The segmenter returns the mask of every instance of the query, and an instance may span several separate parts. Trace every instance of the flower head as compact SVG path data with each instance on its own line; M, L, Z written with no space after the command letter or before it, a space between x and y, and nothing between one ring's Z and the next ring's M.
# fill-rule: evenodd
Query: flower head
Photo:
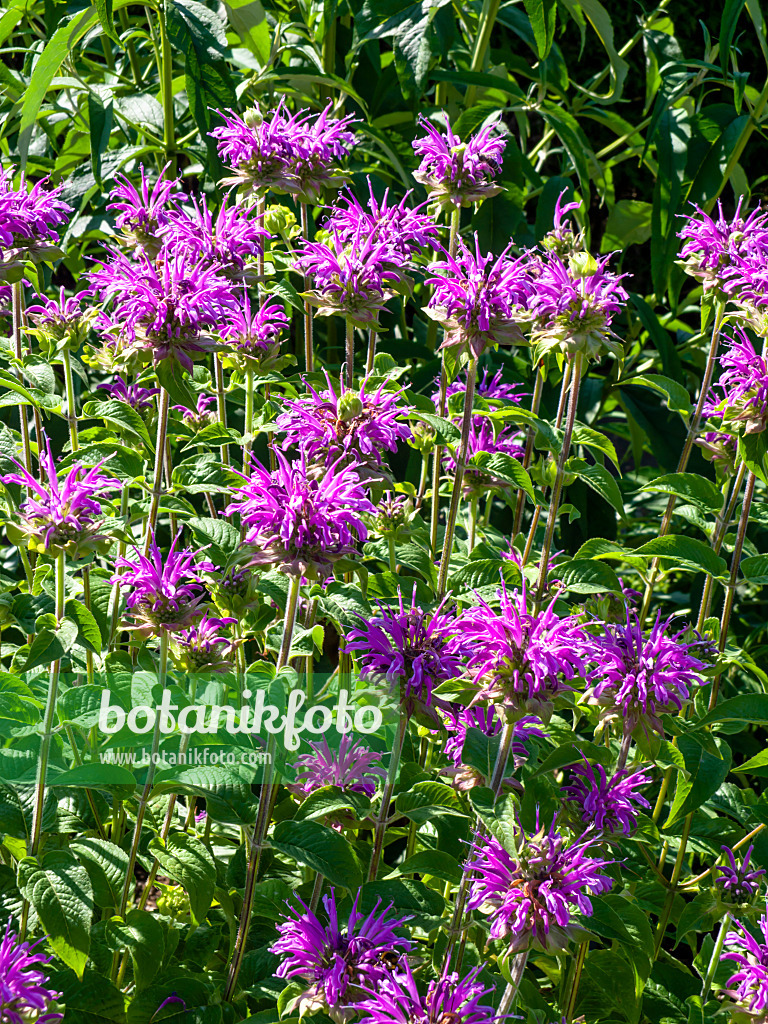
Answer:
M190 409L184 406L173 406L174 411L181 412L184 425L195 431L198 431L217 421L217 416L211 407L216 405L216 398L201 392L198 396L195 409Z
M750 859L754 848L751 844L746 851L740 866L737 864L733 850L726 846L720 847L729 859L730 865L715 868L721 877L716 879L716 884L728 901L732 903L741 904L751 903L758 891L760 886L758 879L767 872L763 869L757 869L749 870Z
M482 600L462 617L462 635L467 642L469 653L467 672L478 687L478 699L502 706L507 717L521 717L527 713L537 714L546 721L553 701L558 695L571 689L569 681L585 672L585 635L574 615L560 619L554 611L554 602L538 614L528 611L526 586L509 594L504 584L498 594L500 606L498 612Z
M114 567L127 570L113 576L111 582L122 588L128 588L127 608L130 617L128 625L137 630L137 635L145 637L162 631L179 632L190 627L195 620L201 617L200 604L204 596L202 571L207 567L203 564L195 565L196 551L177 548L181 533L174 538L168 553L164 558L153 535L147 556L137 550L135 562L119 556Z
M428 307L429 314L442 323L446 331L445 347L457 346L478 358L487 349L500 344L510 344L524 340L518 325L518 311L528 296L529 284L523 260L512 260L504 253L495 259L492 254L481 255L477 233L473 251L460 239L456 258L445 252L445 259L431 264L429 269L436 275L427 280L435 288Z
M690 696L690 687L705 685L701 674L707 666L692 651L703 648L702 642L685 642L681 640L685 629L668 636L668 631L672 618L662 621L659 615L649 631L644 631L636 614L628 611L625 623L603 624L603 634L590 640L590 656L597 666L589 674L588 699L601 707L601 722L608 724L618 721L626 733L641 724L663 734L660 714L679 712Z
M302 902L305 911L302 915L295 911L278 926L279 938L270 948L271 952L284 957L276 972L279 978L298 978L307 983L307 989L295 1000L301 1015L322 1010L330 1015L337 1024L344 1024L355 1016L355 1006L363 989L379 987L390 975L388 960L394 953L396 959L411 948L411 943L396 933L408 918L392 918L389 906L380 911L380 899L369 914L365 915L358 910L359 893L355 900L347 922L343 926L339 924L335 893L322 899L328 919L326 924Z
M0 243L3 247L3 252L0 256L0 280L20 280L25 262L39 262L52 259L62 254L54 243L58 241L58 228L65 224L73 209L60 198L63 184L49 190L44 187L47 179L37 182L29 190L23 173L18 188L13 188L13 168L4 169L0 167Z
M50 441L46 438L39 457L47 482L42 483L34 477L17 461L19 472L0 477L3 482L20 484L32 493L20 506L21 522L17 524L28 538L30 546L53 555L63 550L73 555L86 553L105 538L98 533L99 521L103 514L97 496L110 491L120 490L123 484L117 479L108 477L101 471L108 458L88 470L80 463L75 463L68 471L64 479L60 480L52 454Z
M687 272L701 281L705 289L721 286L733 276L734 267L738 278L740 261L748 260L750 256L764 254L768 249L768 214L758 209L745 216L742 212L743 197L740 197L732 218L727 220L720 200L717 204L717 219L712 217L699 207L695 206L695 212L687 216L685 224L678 237L685 240L679 254Z
M766 912L759 920L761 932L760 941L740 922L734 921L734 931L728 932L725 939L725 946L727 950L723 955L723 959L733 960L740 969L726 981L729 988L726 993L739 1004L740 1008L762 1019L768 1009L768 902Z
M629 836L635 827L639 807L650 808L650 804L637 790L652 782L651 776L642 770L631 772L621 768L609 780L605 770L601 764L592 765L585 759L584 763L570 766L569 784L562 787L566 800L575 804L583 822L587 823L589 828L597 831L614 833L619 830Z
M222 635L222 630L239 620L233 617L221 618L210 617L206 612L200 621L175 636L173 653L175 661L179 667L189 673L202 672L223 672L231 668L235 644L230 636Z
M584 251L584 231L574 231L571 221L564 220L565 216L573 211L582 209L582 203L576 201L563 204L563 197L567 194L567 189L561 192L556 203L552 230L548 232L540 242L541 248L557 254L563 262L571 256Z
M351 191L341 195L340 203L332 209L331 214L324 227L346 245L358 237L369 237L375 246L383 242L396 262L408 260L433 244L438 232L438 226L431 217L421 212L422 207L411 208L407 204L410 192L398 204L390 203L388 188L380 202L374 196L372 179L368 176L369 199L365 210Z
M106 391L110 398L127 404L138 411L154 407L154 397L160 394L160 388L145 388L136 383L129 384L119 375L110 383L104 383L97 385L97 389Z
M320 743L309 743L313 753L303 755L298 758L296 783L290 787L294 793L306 796L318 789L327 786L335 786L344 791L358 792L373 797L379 779L386 777L386 772L382 766L380 754L369 749L359 742L353 742L346 733L341 739L338 750L331 749L326 738Z
M463 978L454 972L430 982L426 994L422 995L419 991L407 960L403 959L393 976L377 990L366 989L367 998L360 1001L356 1008L362 1015L361 1024L493 1024L499 1019L492 1005L481 1001L491 994L493 989L484 987L477 979L483 967L476 967Z
M0 945L0 1020L5 1024L27 1024L31 1021L41 1024L63 1018L63 1014L49 1011L50 1005L58 999L61 994L48 988L48 978L41 966L49 963L51 958L34 951L37 944L22 941L12 932L9 920Z
M391 609L379 604L379 614L361 622L360 626L347 633L347 649L356 652L361 677L395 687L402 706L409 715L417 711L440 723L434 704L433 691L440 683L460 675L463 662L464 648L461 636L462 626L455 614L445 611L445 601L430 613L416 606L414 590L410 607L404 605L402 593L398 591L398 605Z
M749 338L743 331L736 329L735 336L728 340L728 348L719 360L723 371L717 383L712 387L703 410L706 415L718 421L722 431L736 435L762 433L768 425L768 363L763 355L758 354Z
M208 207L205 196L199 200L192 198L190 210L177 209L171 215L163 237L166 246L183 246L188 249L192 262L208 265L230 281L253 279L255 272L255 260L263 245L263 239L271 237L255 216L254 208L241 205L228 206L224 201L215 218Z
M448 122L444 134L424 117L420 117L418 124L427 134L413 142L414 151L423 159L413 177L427 188L429 198L445 206L466 206L497 194L503 189L492 181L501 170L503 152L507 140L501 132L498 119L488 124L464 143L456 136Z
M33 332L42 338L46 338L56 343L56 347L65 342L75 351L87 335L90 317L85 315L81 305L88 292L78 292L66 299L65 289L61 287L58 298L39 297L41 301L26 308L27 315L33 326Z
M611 329L613 317L622 310L629 296L620 281L628 275L617 275L609 270L610 254L596 261L590 254L582 252L571 256L566 264L555 253L549 254L534 267L535 277L528 308L533 328L532 339L539 354L555 349L572 354L582 352L589 358L598 360L607 350L618 356L623 350L622 344Z
M138 188L124 175L115 175L117 185L110 194L111 203L107 204L107 209L117 212L116 227L122 232L127 245L151 256L156 256L162 246L161 233L168 225L173 206L174 195L181 187L179 180L165 178L166 166L151 187L142 164L140 168L140 183Z
M410 430L397 403L400 392L386 391L383 384L371 393L367 393L368 379L364 379L359 389L348 389L343 381L340 385L340 394L336 391L326 370L327 389L319 392L307 384L307 395L285 403L286 411L279 416L276 422L277 429L285 433L287 444L301 447L310 461L325 465L332 464L342 457L374 470L381 467L383 451L397 451L397 443L410 437Z
M291 323L282 305L266 298L259 307L252 308L248 294L244 291L242 301L226 313L219 329L221 336L234 351L229 357L232 361L241 363L262 373L281 369L292 357L280 355L280 348Z
M443 773L452 777L456 788L463 791L479 786L490 786L490 780L475 767L465 762L463 751L469 729L475 729L489 737L499 736L503 729L503 723L493 707L484 708L476 707L461 707L446 713L446 726L449 736L444 747L445 756L453 762L453 766ZM515 771L529 755L524 743L527 739L535 737L542 738L546 735L539 727L542 723L534 716L527 716L514 723L513 741L510 750L512 757L511 768ZM520 788L517 781L511 773L501 781L504 788Z
M475 876L470 885L469 909L484 908L490 913L490 938L504 939L511 953L526 949L533 940L546 950L563 949L575 931L571 918L574 909L587 917L593 913L589 894L599 895L611 889L613 881L600 871L613 862L587 855L592 843L591 839L569 843L557 829L558 823L556 815L548 830L542 827L533 835L528 835L519 827L516 836L516 854L510 854L494 836L487 836L471 845L474 856L470 864Z
M313 479L308 472L306 458L302 451L298 461L289 464L282 452L276 451L277 469L271 473L257 463L250 478L235 492L238 499L225 509L226 516L239 513L247 529L245 540L253 549L251 565L276 565L289 574L325 578L331 573L335 562L356 554L356 542L366 540L367 532L362 516L374 510L364 491L354 467L338 462L328 467L320 479Z

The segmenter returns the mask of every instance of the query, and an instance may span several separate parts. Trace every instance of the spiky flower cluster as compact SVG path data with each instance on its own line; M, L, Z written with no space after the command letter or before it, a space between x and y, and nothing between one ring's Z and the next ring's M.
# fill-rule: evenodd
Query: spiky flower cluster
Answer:
M232 637L222 632L226 627L236 623L237 619L232 617L222 618L211 617L206 613L199 622L175 635L171 651L175 661L179 668L189 673L204 672L224 672L231 668L235 646Z
M613 833L620 831L629 836L636 827L639 807L650 808L649 801L638 791L652 782L650 775L641 769L630 772L626 769L618 769L609 780L605 768L599 764L591 764L585 759L584 763L570 766L568 785L561 787L567 801L575 805L582 821L590 830Z
M14 168L0 168L0 243L3 249L0 259L0 281L20 281L26 261L37 263L54 259L62 254L55 243L58 239L58 229L65 223L73 209L60 198L64 185L51 189L45 188L46 180L36 182L30 189L22 173L18 188L13 186Z
M421 993L408 963L404 959L396 974L375 992L366 988L366 997L355 1006L362 1015L361 1024L462 1024L493 1024L498 1018L490 1001L492 990L477 980L482 968L475 968L462 978L456 971L429 982L426 993Z
M326 737L319 743L310 743L313 752L299 757L296 763L297 770L296 783L289 787L296 793L306 796L322 787L333 786L345 791L358 792L373 797L378 780L385 777L386 773L382 766L380 754L367 748L360 742L353 741L346 733L341 739L337 751L331 748Z
M340 200L332 210L324 228L344 245L352 243L358 238L370 238L373 245L384 244L389 251L391 259L399 263L409 260L434 243L439 229L432 218L421 212L423 205L413 208L408 205L410 190L398 204L390 201L388 188L379 202L374 195L373 182L369 176L368 181L369 197L365 209L350 190L342 194Z
M764 869L750 869L750 859L755 845L751 845L747 848L740 866L736 860L734 851L726 846L720 847L729 860L729 865L718 867L715 871L721 876L716 879L716 885L719 889L724 900L729 903L739 905L751 903L758 892L760 887L759 879L766 873Z
M501 133L498 120L491 121L465 143L456 136L448 122L444 133L422 116L418 125L427 133L413 142L414 151L423 159L413 177L426 187L430 199L443 206L454 207L467 206L497 194L503 189L493 181L500 171L507 138Z
M466 791L478 786L489 786L491 781L476 766L468 764L464 749L469 729L474 729L488 737L497 737L501 735L504 724L494 707L483 708L475 706L452 709L446 713L446 727L449 734L444 746L444 755L454 764L443 773L452 778L457 790ZM528 751L524 743L531 738L544 738L546 734L539 728L541 722L535 716L527 716L514 723L512 743L510 749L512 760L509 766L511 773L502 779L502 788L522 788L512 773L528 758Z
M758 1019L762 1019L768 1009L768 903L764 914L759 920L761 935L758 939L740 922L734 920L734 930L727 933L725 940L726 951L723 955L723 959L735 961L739 969L726 981L729 988L725 991L737 1004L739 1009L746 1011Z
M0 1020L5 1024L27 1024L31 1021L41 1024L63 1019L63 1014L49 1009L61 995L49 987L48 977L41 967L49 963L51 959L35 948L40 944L23 941L13 932L9 920L0 945Z
M742 330L736 329L732 338L727 339L727 349L719 359L723 370L717 383L712 387L703 410L704 414L718 422L719 432L730 436L762 433L768 424L768 364L764 355L758 353L749 337Z
M246 289L241 300L235 308L227 311L219 328L220 335L230 348L228 359L235 364L262 373L279 370L294 358L280 354L281 343L290 326L290 321L282 304L266 299L258 306L252 306Z
M768 215L758 208L745 216L742 212L744 197L740 197L733 216L730 220L725 216L721 201L717 202L717 217L713 218L699 207L695 205L695 213L688 216L678 237L685 240L679 254L687 272L701 281L705 289L720 288L727 284L730 290L737 286L738 277L743 277L745 267L752 256L760 256L768 250Z

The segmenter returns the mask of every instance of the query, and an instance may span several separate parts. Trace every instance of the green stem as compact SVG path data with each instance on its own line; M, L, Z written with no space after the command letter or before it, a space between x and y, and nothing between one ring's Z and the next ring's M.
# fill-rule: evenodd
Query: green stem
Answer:
M573 1018L580 981L584 963L589 945L589 941L585 941L580 944L576 960L573 980L570 991L565 1016L566 1024L571 1024Z
M678 463L677 472L681 473L685 471L697 436L703 413L703 408L708 396L715 366L720 337L725 311L725 304L721 300L717 305L706 366L696 407L688 429L686 440ZM651 564L642 607L639 618L642 625L647 617L660 565L659 559L654 559ZM676 496L672 495L669 499L661 524L659 536L666 536L669 531L676 502Z
M368 882L375 882L383 849L390 808L400 762L401 754L408 723L408 717L401 711L400 719L394 748L391 755L387 776L383 790L380 807L375 826L372 854L368 872Z
M129 856L129 860L118 913L124 919L133 887L135 883L134 872L141 836L141 832L153 785L161 737L160 727L162 716L157 713L154 726L147 776L138 805L135 826ZM164 629L160 636L158 680L162 691L166 688L170 634Z
M671 914L685 855L692 822L692 814L689 814L685 819L680 840L680 845L670 881L666 899L659 920L656 937L654 959L658 958Z
M393 574L397 574L397 565L395 544L394 540L391 536L387 538L388 547L389 565L390 570Z
M730 920L730 916L727 912L722 919L711 957L706 976L703 983L701 993L701 998L702 1004L706 1003L717 967L721 961L721 956Z
M243 901L236 941L223 998L224 1002L232 1002L245 953L252 915L258 871L271 819L272 808L279 784L279 776L273 772L275 746L275 736L271 733L267 750L269 762L265 769L265 778L262 784L258 812L251 844L245 882ZM276 667L278 671L288 664L300 592L300 576L291 576L290 580L281 647Z
M168 391L161 387L159 401L157 431L152 496L150 510L146 525L145 542L145 555L148 551L152 540L154 536L162 491L163 464L167 434L170 397Z
M510 1011L514 1009L517 996L529 955L527 950L516 955L511 973L511 981L508 983L501 1001L495 1016L496 1020L500 1021L510 1014Z
M369 332L366 368L366 376L373 372L376 349L377 333L372 327Z
M168 0L165 1L162 12L158 12L159 16L158 20L160 28L161 50L161 81L162 101L164 120L164 145L166 162L170 165L170 178L176 177L175 132L173 97L173 62L171 46L167 26Z
M475 548L475 541L479 499L477 493L470 498L469 516L468 537L468 554Z
M249 475L250 469L253 440L254 410L254 371L249 364L245 370L245 430L246 438L244 446L243 463L243 471L245 475Z
M305 367L307 372L312 372L314 363L313 354L313 324L312 307L309 301L304 299L304 331ZM305 240L309 242L309 231L308 210L306 202L300 202L300 208L302 233ZM309 287L308 279L304 277L304 290L307 291Z
M70 350L66 346L62 355L65 383L67 407L67 418L71 448L73 453L79 451L79 445L76 404Z
M537 369L531 405L531 411L534 415L538 415L545 377L543 366ZM517 492L514 522L512 533L512 540L519 534L521 528L524 509L525 491L521 489ZM534 427L530 427L527 432L526 446L522 466L527 470L531 463L535 433Z
M576 417L582 374L583 353L578 353L574 358L570 384L568 407L562 446L557 464L555 480L550 500L546 529L541 554L535 606L535 614L540 609L547 583L549 560L559 509L565 471L565 465L570 453L571 443Z
M456 468L438 577L437 596L439 601L445 595L458 511L462 495L474 401L477 370L477 358L472 357L467 371L467 379L459 448L456 455Z
M354 324L350 319L346 319L346 345L345 350L346 372L346 386L349 390L353 387L354 381Z
M116 636L119 623L120 599L120 588L115 586L112 593L111 620L110 636L108 646L110 650ZM123 486L121 494L120 517L124 522L128 514L129 504L129 493L130 489L127 481ZM125 556L126 548L126 541L120 540L118 547L118 553L121 558ZM115 573L119 576L122 572L122 568L118 568Z
M484 0L478 23L478 33L476 37L470 69L471 72L479 72L483 70L486 54L490 40L491 33L500 5L500 0ZM474 105L477 91L475 85L469 85L465 97L465 109L469 109Z
M715 554L719 554L737 504L746 472L746 465L742 462L739 468L731 490L730 498L726 500L716 523L712 539L712 548ZM704 623L709 615L714 587L714 579L711 575L707 575L702 594L696 628L699 632L703 629Z
M214 373L216 390L217 406L217 413L220 424L225 431L227 428L227 419L225 391L222 361L218 354L214 352ZM229 446L226 444L221 448L222 456L223 465L230 466Z
M125 46L127 51L134 83L137 87L141 87L141 68L137 56L134 42L130 35L131 31L130 26L125 8L120 8L119 13L119 17L121 28L127 35Z
M22 333L24 321L23 300L23 284L21 280L12 284L12 325L14 352L17 360L20 364L23 358L22 345ZM28 473L32 476L32 466L29 429L25 405L20 404L19 408L20 426L25 467ZM16 368L16 376L20 384L24 383L20 367ZM38 436L38 446L42 451L42 440Z
M51 666L49 687L43 721L43 731L37 768L36 791L29 851L31 857L37 856L41 839L43 815L46 791L46 780L52 740L60 671L60 661L56 660ZM64 618L66 577L65 570L65 556L62 551L56 558L55 587L55 610L57 622L61 622Z

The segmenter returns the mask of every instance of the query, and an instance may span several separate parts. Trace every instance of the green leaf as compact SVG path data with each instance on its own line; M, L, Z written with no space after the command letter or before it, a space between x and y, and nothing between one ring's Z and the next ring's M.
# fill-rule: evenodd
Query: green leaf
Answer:
M588 464L584 459L570 458L565 465L565 473L574 474L608 502L619 514L623 519L625 516L623 501L617 482L607 468L599 464Z
M613 25L607 9L597 0L564 0L566 9L571 13L575 21L579 21L577 10L589 20L598 36L608 56L610 63L610 78L611 84L609 92L603 95L597 94L588 89L585 90L589 95L606 103L615 103L620 99L624 83L629 70L629 65L618 52L615 46Z
M104 976L88 968L81 981L70 972L54 972L49 975L51 989L61 993L61 1005L65 1006L67 1024L125 1024L126 1020L124 995Z
M288 821L278 822L275 827L270 846L296 861L309 867L326 877L331 885L345 888L352 892L358 889L362 881L361 869L349 843L342 835L316 821Z
M126 403L113 399L101 402L94 401L86 402L83 408L83 416L89 418L97 418L116 425L132 437L142 440L149 451L153 451L153 445L145 423L137 411Z
M75 855L88 873L92 887L96 906L103 908L118 907L121 896L123 884L128 867L129 858L127 853L115 844L107 840L89 837L74 839L68 846L69 851Z
M231 522L221 519L192 517L186 522L202 549L207 547L209 557L220 565L225 565L230 555L236 551L240 543L240 532Z
M212 903L216 881L216 867L215 862L208 848L196 837L180 832L172 832L164 843L159 837L150 841L150 851L159 862L164 873L183 887L190 899L191 917L195 926L200 925L204 920Z
M413 874L430 875L457 884L461 881L462 871L456 858L443 851L437 850L424 850L413 855L397 867L388 877L393 878L399 876Z
M768 555L758 555L745 558L739 563L739 568L745 580L753 584L762 585L768 584Z
M425 822L436 816L447 814L463 814L454 789L450 786L435 781L426 781L417 783L405 792L398 795L396 803L397 811L411 820L420 823Z
M75 600L68 600L65 606L66 615L75 621L78 627L77 642L98 655L102 648L102 636L95 618L85 605Z
M615 466L618 471L620 471L620 466L615 447L611 441L603 434L582 424L577 423L574 428L572 441L574 445L581 445L588 448L598 450L607 456Z
M643 485L638 491L667 493L683 499L687 502L707 511L719 513L723 503L722 496L714 483L706 478L694 473L672 473L653 478L652 482Z
M756 724L768 724L768 694L744 694L723 701L710 711L696 724L696 728L703 728L715 722L737 721L750 722ZM733 770L744 770L742 766Z
M470 458L468 465L478 467L492 479L514 484L517 488L522 490L534 501L534 489L529 474L522 466L519 461L508 455L501 453L478 452Z
M266 65L271 52L271 38L264 8L260 0L226 0L225 5L230 23L246 47L255 55L262 66Z
M725 780L731 768L731 750L725 742L719 741L720 757L707 750L693 735L681 735L678 741L678 747L684 758L687 776L682 773L678 774L674 800L664 827L668 828L676 821L693 811L698 809L715 794Z
M391 903L393 916L410 918L409 924L428 931L438 926L446 904L442 896L419 881L411 879L385 880L366 883L360 891L360 911L366 915L375 908L377 901L386 906Z
M352 811L358 820L362 819L369 813L371 800L364 794L350 791L345 791L335 786L323 786L308 795L298 808L294 820L311 820L337 814L341 811Z
M768 451L768 439L763 432L756 434L751 434L738 437L738 453L748 470L755 474L763 483L768 483L768 475L766 471L766 455Z
M731 46L739 17L745 5L745 0L725 0L721 16L719 40L720 60L724 78L728 76L730 69Z
M585 559L575 559L558 565L552 570L556 578L571 592L584 594L606 592L621 593L621 586L617 575L609 566L602 562Z
M606 253L624 250L633 244L644 244L651 236L652 203L636 200L620 200L614 204L610 212L600 246L601 253Z
M101 161L102 155L108 148L113 122L113 102L108 89L97 86L88 91L88 118L91 148L91 162L94 175L97 181L101 181ZM111 8L111 0L95 0L101 16L101 6L108 4Z
M82 978L90 950L92 917L94 904L92 888L87 871L71 853L62 850L46 853L40 866L34 858L25 858L19 863L18 882L20 890L36 911L49 942L58 957Z
M621 382L622 386L628 385L648 387L665 397L670 410L681 414L686 421L690 415L691 409L690 396L685 388L675 381L662 375L654 374L645 374L629 378Z
M633 551L635 555L641 554L656 557L663 561L674 561L677 567L706 572L716 578L725 578L728 573L728 567L724 559L714 554L710 546L704 542L684 536L669 535L654 538Z
M524 0L524 4L533 32L539 59L544 60L550 52L554 38L556 22L556 0Z
M107 921L105 935L107 946L113 953L120 953L126 948L129 952L133 966L135 983L138 991L145 989L154 979L162 964L165 950L164 931L156 916L144 910L132 909L128 913L124 921L118 917L113 917Z
M54 782L56 786L61 786L110 790L113 787L130 787L131 791L135 788L136 781L130 770L122 765L97 762L77 766L56 776Z

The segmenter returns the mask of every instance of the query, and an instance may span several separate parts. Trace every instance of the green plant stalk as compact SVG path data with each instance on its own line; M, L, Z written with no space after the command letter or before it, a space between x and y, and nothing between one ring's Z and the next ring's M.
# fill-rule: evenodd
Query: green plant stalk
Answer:
M373 370L376 351L377 333L372 327L369 332L366 367L366 375L371 374Z
M729 581L726 590L720 625L719 652L724 653L729 625L735 599L741 558L746 537L750 512L756 484L756 475L750 471L747 477L742 508L732 557ZM709 711L715 707L719 691L720 678L722 673L718 672L713 680L710 694Z
M245 370L245 431L246 437L243 455L243 471L246 476L250 471L253 441L254 411L254 371L249 364Z
M112 596L110 636L108 647L111 650L117 632L119 621L120 597L120 588L115 585ZM121 519L125 519L128 515L129 503L129 493L130 489L127 483L124 483L121 493L120 515ZM118 546L119 557L125 557L126 545L125 541L120 540ZM116 571L118 576L122 573L119 567Z
M715 554L719 554L737 504L746 472L746 465L742 462L739 467L731 492L730 498L725 501L720 515L717 519L712 539L712 548ZM714 588L713 576L707 575L703 589L696 629L701 631L706 620L709 615Z
M494 1019L501 1021L514 1007L517 996L529 955L529 950L516 954L511 973L511 981L508 983Z
M133 39L130 36L130 26L125 8L120 8L119 13L120 24L122 29L127 35L125 45L134 82L138 89L141 85L141 69L139 64Z
M226 987L222 998L224 1002L232 1002L242 964L251 922L257 876L264 846L271 819L271 811L279 784L279 775L272 775L276 745L274 734L270 734L268 747L269 763L265 770L265 780L262 785L258 812L251 844L245 881L244 894L237 936L230 965ZM300 593L300 576L291 576L289 586L281 647L276 668L278 672L288 664Z
M500 0L484 0L478 23L478 30L475 42L470 70L472 72L480 72L483 68L493 26L497 16L500 5ZM467 89L464 105L466 110L474 106L477 90L474 85L470 85Z
M351 389L354 383L354 324L351 319L346 319L346 338L345 353L346 375L346 388Z
M170 399L169 392L161 387L159 401L157 433L151 505L147 521L144 542L145 554L148 552L156 527L163 482L163 464L167 435Z
M546 528L539 566L539 574L534 611L536 615L541 607L547 582L549 559L557 521L563 485L565 465L570 453L571 443L576 417L582 374L583 354L578 352L574 358L569 393L568 409L561 451L557 462L556 475L551 495Z
M462 498L464 475L466 467L469 437L471 429L477 371L477 358L473 356L470 361L467 372L467 379L459 447L456 456L456 465L454 481L446 527L437 585L437 596L439 601L445 595L459 506Z
M155 720L147 776L138 805L135 826L129 856L129 860L118 913L121 918L125 917L133 885L135 885L134 872L144 819L152 791L161 736L160 727L162 715L157 714ZM166 688L170 634L164 629L160 635L160 645L158 675L158 681L162 690Z
M681 836L680 845L673 869L665 902L659 918L655 943L654 960L658 958L671 914L675 894L681 873L693 816L691 813L686 817Z
M572 1024L580 981L584 963L589 945L589 941L585 941L580 944L575 963L575 968L565 1014L565 1019L568 1024Z
M22 281L12 283L12 324L14 353L20 364L23 357L22 347L23 313L23 294ZM32 466L29 427L24 405L20 404L19 408L20 426L25 467L28 473L32 476ZM23 385L23 376L18 366L15 373L19 383ZM41 440L38 436L38 446Z
M538 415L543 388L544 380L543 367L537 369L531 404L531 411L533 415ZM517 493L514 522L512 533L513 539L517 536L521 529L524 510L525 492L520 488ZM531 463L535 431L531 426L527 432L526 445L522 464L523 468L527 470Z
M381 858L390 808L400 762L403 745L408 724L408 717L401 711L395 743L390 759L387 776L383 790L379 811L375 825L373 848L367 878L369 882L375 881Z
M46 789L46 781L56 708L60 670L60 659L51 664L49 687L43 721L43 731L37 768L36 790L29 850L30 856L36 857L39 849L42 831L42 823ZM55 612L58 624L64 619L66 576L65 554L62 552L57 555L55 571Z
M388 548L389 568L393 574L397 574L397 564L395 543L393 538L390 535L387 539Z
M227 428L227 419L225 391L222 361L217 353L214 353L213 359L214 365L214 377L215 381L218 419L221 426L226 432ZM223 465L230 466L230 461L229 446L226 444L221 448L222 456Z
M305 368L308 373L314 369L313 346L313 316L311 303L305 298L304 303L304 336L305 358ZM309 241L308 209L306 202L301 202L300 207L302 235L305 240ZM309 283L305 275L304 282L304 290L308 291Z
M479 499L477 494L474 494L470 500L469 512L468 535L467 541L468 547L468 553L474 549L478 514L478 505Z
M158 21L160 29L161 53L161 66L160 70L163 114L163 137L166 162L170 165L170 177L176 177L175 132L173 97L173 56L167 28L167 14L169 7L168 0L164 0L162 11L158 11Z
M67 419L71 449L74 454L79 450L79 445L76 404L73 375L71 363L71 354L68 346L62 351L62 360L64 372L67 407Z
M701 993L701 998L702 1004L706 1003L714 976L721 959L721 955L723 948L730 920L730 915L726 912L721 922L705 978L703 982Z
M720 300L717 305L706 366L695 411L691 420L676 472L681 473L686 469L700 425L704 407L710 387L715 366L720 337L726 305ZM660 562L658 558L652 560L644 595L643 602L639 618L642 627L649 612L654 589L658 576ZM659 532L660 537L666 536L671 526L674 509L676 505L676 496L670 495Z

